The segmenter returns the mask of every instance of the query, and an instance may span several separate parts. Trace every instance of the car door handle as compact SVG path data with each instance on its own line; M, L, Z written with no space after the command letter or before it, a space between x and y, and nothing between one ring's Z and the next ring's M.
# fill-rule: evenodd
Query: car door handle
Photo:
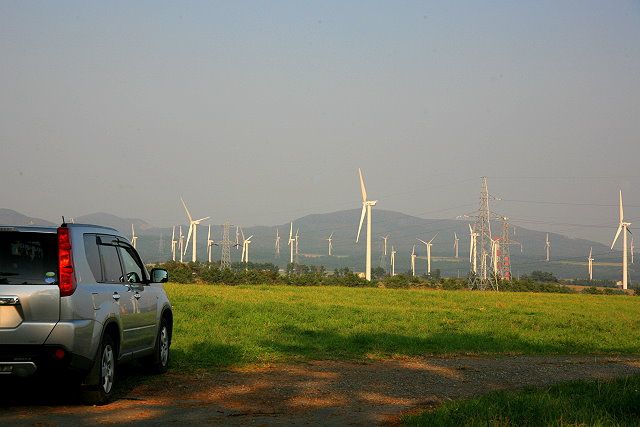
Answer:
M120 295L116 292L114 292L112 297L114 297L112 298L116 301L119 301L120 297Z

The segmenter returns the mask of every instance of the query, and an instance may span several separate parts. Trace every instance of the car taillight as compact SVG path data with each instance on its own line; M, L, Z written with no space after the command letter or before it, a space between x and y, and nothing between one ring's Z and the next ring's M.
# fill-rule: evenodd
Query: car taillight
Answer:
M69 231L68 227L60 227L57 229L58 243L58 261L59 277L58 284L60 291L60 296L67 296L72 295L75 290L74 273L72 262L72 255Z

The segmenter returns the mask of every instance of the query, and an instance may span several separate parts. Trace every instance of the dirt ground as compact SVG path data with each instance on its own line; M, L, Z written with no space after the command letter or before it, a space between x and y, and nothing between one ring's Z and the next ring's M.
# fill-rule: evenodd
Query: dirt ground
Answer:
M496 357L408 358L361 362L320 361L305 363L260 365L195 374L170 373L150 378L126 371L128 378L119 391L118 399L111 404L99 407L83 406L75 398L44 388L39 389L2 387L0 391L0 425L31 425L44 426L67 425L79 426L100 424L197 425L207 424L214 425L353 425L396 424L400 414L433 407L444 401L486 393L492 390L546 385L576 379L609 378L640 374L640 357L539 357L509 356Z

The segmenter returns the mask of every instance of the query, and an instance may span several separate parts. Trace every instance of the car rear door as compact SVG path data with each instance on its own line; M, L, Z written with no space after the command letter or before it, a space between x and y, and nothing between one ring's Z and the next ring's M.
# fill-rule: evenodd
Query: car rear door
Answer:
M38 231L20 227L1 227L0 232L0 344L43 344L49 334L59 320L60 312L60 295L57 283L58 273L58 247L55 229Z

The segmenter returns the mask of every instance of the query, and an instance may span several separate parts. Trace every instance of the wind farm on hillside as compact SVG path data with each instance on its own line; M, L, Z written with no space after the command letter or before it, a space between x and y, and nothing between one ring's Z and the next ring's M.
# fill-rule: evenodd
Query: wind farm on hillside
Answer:
M135 246L142 242L141 250L157 262L169 260L177 262L204 262L219 268L230 267L233 262L241 262L247 269L250 263L271 263L283 269L289 264L323 265L329 270L346 267L362 274L367 281L372 279L372 269L382 269L386 275L407 274L413 276L432 277L435 271L438 277L468 278L469 288L498 289L499 283L537 270L555 272L559 277L594 282L605 280L617 282L622 289L628 289L633 280L635 247L628 222L624 218L622 191L618 191L618 225L610 247L581 239L571 239L555 233L530 231L521 226L517 229L512 223L517 221L494 211L490 204L500 204L500 198L489 194L487 177L482 177L478 210L446 220L426 220L382 210L376 216L378 200L369 198L363 171L358 168L356 181L361 205L359 220L354 210L318 215L292 220L288 224L272 227L253 227L232 226L230 222L220 225L210 224L210 216L194 219L185 201L179 198L186 222L187 234L183 234L183 225L178 223L170 228L171 244L167 252L160 251L158 235L165 230L145 227L142 237L131 223L131 242ZM284 235L289 255L281 258L281 227L289 231ZM198 226L207 226L207 240L202 244L198 239ZM225 226L228 232L235 227L235 242L224 238ZM618 239L622 241L622 252L614 251ZM198 254L200 248L205 255Z

